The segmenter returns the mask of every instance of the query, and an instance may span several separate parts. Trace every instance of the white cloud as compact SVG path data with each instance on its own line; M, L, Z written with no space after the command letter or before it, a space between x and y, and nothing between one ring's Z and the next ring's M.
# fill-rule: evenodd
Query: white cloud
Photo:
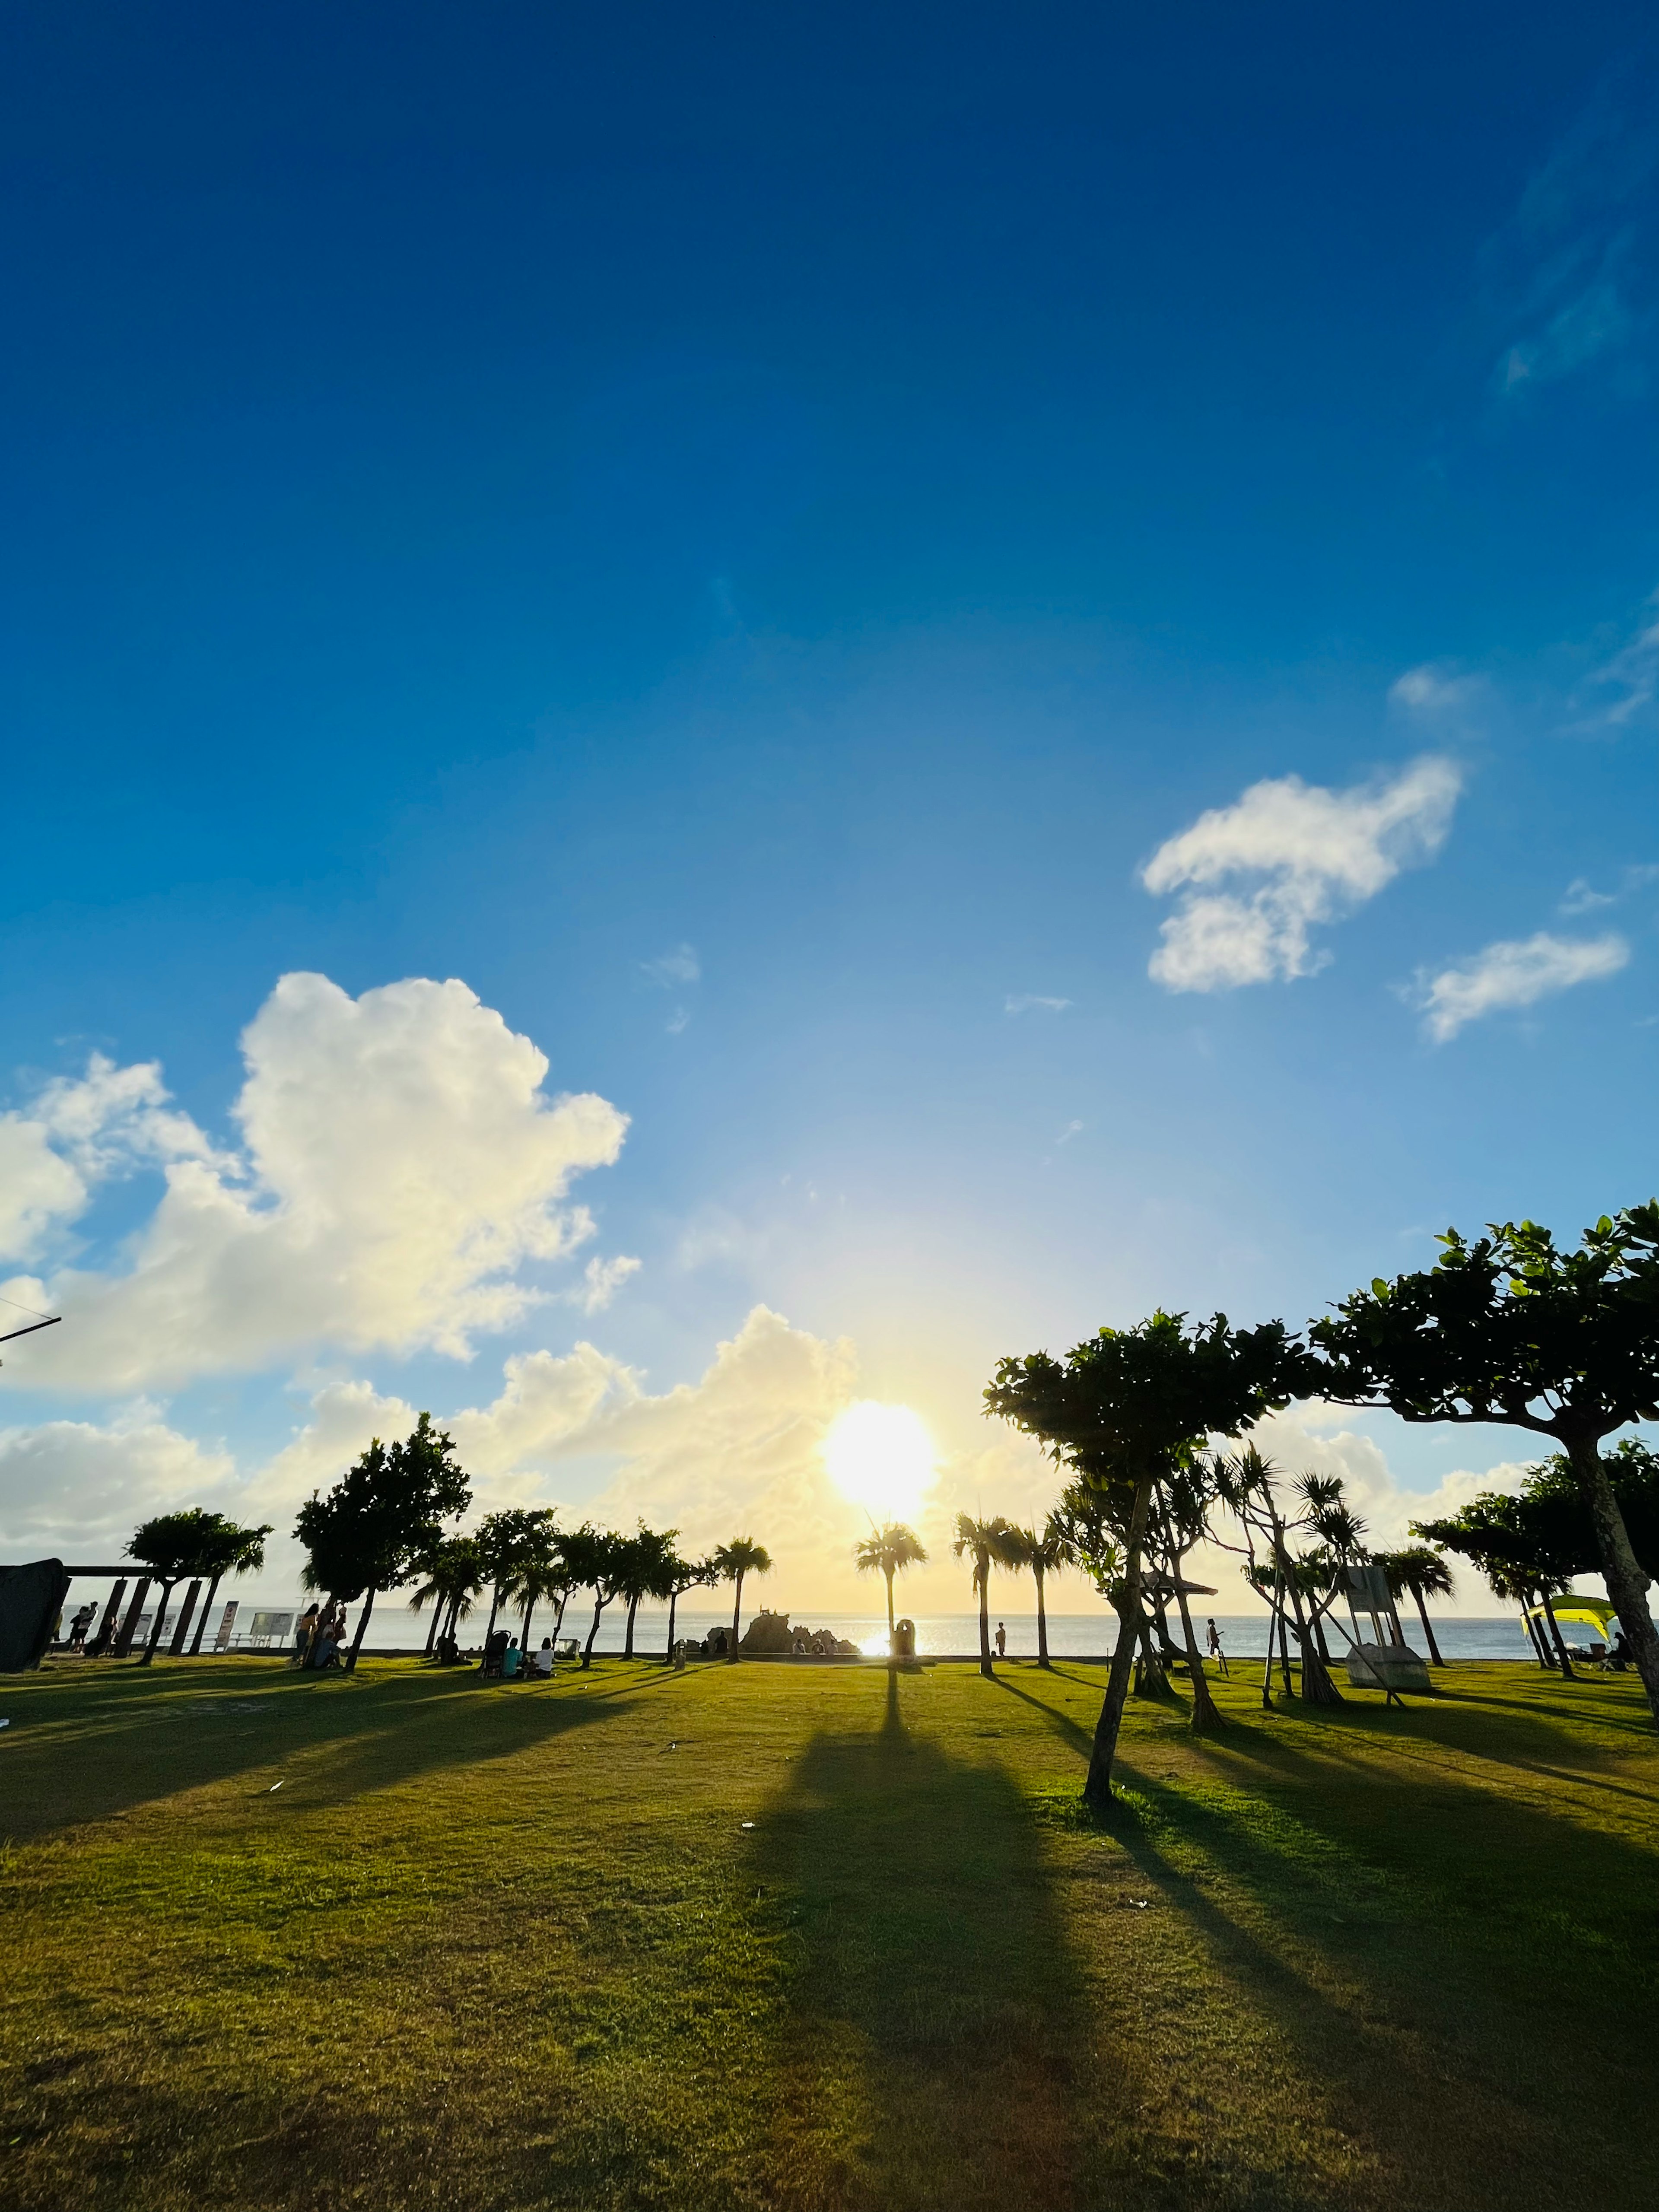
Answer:
M1036 994L1008 995L1005 1000L1005 1014L1017 1016L1033 1010L1056 1012L1068 1009L1073 1004L1068 998Z
M573 1295L584 1311L592 1314L609 1308L620 1287L641 1267L641 1261L636 1257L620 1255L610 1260L596 1257L589 1260L584 1271L582 1291Z
M515 1278L527 1262L558 1260L592 1232L586 1210L561 1206L574 1176L618 1157L628 1118L596 1095L545 1096L546 1058L459 981L404 981L351 998L324 976L285 975L242 1037L247 1079L234 1110L243 1146L234 1158L217 1152L183 1115L164 1112L159 1077L94 1063L85 1084L112 1105L104 1116L67 1095L47 1103L42 1127L94 1165L142 1148L163 1164L167 1187L121 1273L64 1268L46 1285L25 1276L0 1291L66 1316L28 1369L31 1382L122 1391L221 1370L258 1370L309 1346L468 1353L472 1335L517 1320L538 1296Z
M1085 1123L1081 1120L1073 1119L1068 1122L1053 1140L1056 1146L1062 1146L1069 1142L1085 1129Z
M141 1406L105 1426L66 1419L0 1431L0 1539L9 1559L55 1556L84 1563L113 1564L138 1523L153 1514L196 1504L234 1485L235 1467L228 1454L204 1446L167 1425L150 1407Z
M9 1112L0 1115L0 1254L19 1261L33 1257L55 1228L78 1217L88 1201L88 1184L74 1167L51 1147L48 1131L39 1122Z
M648 980L664 988L677 985L684 986L697 983L701 977L701 963L695 948L689 944L683 943L658 958L641 964L641 971Z
M1307 785L1295 775L1255 784L1231 807L1207 811L1192 827L1163 844L1142 872L1143 885L1156 896L1185 891L1180 910L1162 926L1163 942L1149 965L1152 977L1172 991L1212 991L1315 973L1330 957L1310 943L1310 929L1375 896L1406 866L1431 856L1443 841L1461 786L1460 771L1445 758L1426 756L1391 779L1340 793ZM1251 877L1266 879L1243 894L1197 888Z
M1466 1024L1496 1012L1522 1008L1580 983L1607 977L1627 965L1631 952L1626 939L1613 933L1595 939L1569 940L1541 932L1525 940L1496 942L1463 963L1433 974L1420 970L1409 996L1425 1014L1427 1033L1438 1044L1450 1040Z
M1389 702L1413 716L1427 720L1462 714L1486 694L1487 688L1484 677L1452 674L1443 663L1425 663L1405 672L1389 687Z

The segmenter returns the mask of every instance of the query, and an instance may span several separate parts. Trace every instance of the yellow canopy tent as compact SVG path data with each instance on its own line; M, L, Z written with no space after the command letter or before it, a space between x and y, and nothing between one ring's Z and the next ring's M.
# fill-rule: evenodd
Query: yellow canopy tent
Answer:
M1617 1622L1617 1608L1608 1601L1575 1596L1567 1599L1553 1601L1553 1610L1557 1621L1562 1623L1583 1623L1594 1626L1610 1642L1609 1624ZM1544 1607L1540 1605L1528 1608L1527 1618L1542 1622L1547 1619Z

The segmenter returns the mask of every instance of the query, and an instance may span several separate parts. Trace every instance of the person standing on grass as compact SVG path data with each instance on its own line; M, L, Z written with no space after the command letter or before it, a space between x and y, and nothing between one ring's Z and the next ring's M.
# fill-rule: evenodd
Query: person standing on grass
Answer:
M1006 1659L1006 1633L1005 1623L999 1622L994 1638L999 1660Z
M306 1664L313 1635L318 1625L319 1609L314 1602L300 1618L295 1626L290 1664L304 1668Z
M1206 1621L1206 1639L1209 1654L1217 1663L1223 1676L1229 1676L1230 1671L1215 1620L1210 1617Z

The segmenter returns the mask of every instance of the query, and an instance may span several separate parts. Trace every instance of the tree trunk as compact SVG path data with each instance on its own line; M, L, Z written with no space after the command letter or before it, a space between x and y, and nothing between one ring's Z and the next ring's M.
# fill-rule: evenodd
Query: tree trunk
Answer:
M222 1572L216 1572L212 1577L191 1647L190 1656L199 1656L203 1638L222 1577Z
M1147 1475L1136 1486L1127 1533L1123 1601L1118 1609L1120 1624L1101 1713L1097 1719L1084 1791L1085 1801L1100 1810L1112 1803L1111 1773L1133 1656L1135 1638L1132 1625L1139 1616L1140 1555L1151 1501L1152 1479Z
M1036 1609L1038 1646L1038 1664L1041 1668L1048 1669L1050 1666L1047 1637L1044 1582L1044 1570L1034 1562L1033 1571L1036 1591Z
M603 1610L608 1601L596 1588L596 1602L593 1618L585 1647L581 1663L583 1671L590 1670L592 1650Z
M1181 1555L1177 1554L1175 1577L1176 1601L1183 1630L1188 1668L1194 1688L1194 1705L1190 1725L1196 1731L1218 1730L1227 1725L1214 1702L1203 1667L1180 1573Z
M126 1588L126 1579L123 1577L115 1583L106 1603L97 1634L90 1647L88 1656L101 1656L106 1655L116 1633L120 1602Z
M1621 1510L1599 1449L1599 1439L1588 1439L1569 1447L1569 1457L1582 1494L1592 1515L1601 1558L1603 1578L1656 1718L1659 1721L1659 1634L1649 1613L1648 1596L1651 1579L1636 1559Z
M479 1665L479 1672L483 1672L488 1664L490 1638L493 1634L502 1593L499 1585L492 1585L492 1601Z
M432 1614L424 1649L428 1656L433 1653L437 1638L440 1624L447 1610L447 1603L443 1595L434 1591Z
M162 1581L161 1590L149 1637L140 1662L141 1666L150 1665L164 1623L167 1605L175 1581Z
M735 1578L734 1612L732 1635L732 1647L728 1656L729 1663L737 1663L744 1571L739 1569Z
M191 1581L169 1647L170 1656L183 1656L185 1640L202 1586L200 1578Z
M1166 1698L1171 1695L1161 1654L1154 1640L1152 1622L1143 1606L1139 1613L1138 1633L1142 1652L1141 1675L1137 1694L1152 1698Z
M1346 1702L1334 1683L1320 1655L1314 1632L1319 1620L1316 1607L1312 1626L1304 1620L1299 1591L1293 1578L1290 1579L1290 1590L1295 1613L1296 1632L1302 1659L1302 1694L1307 1701L1323 1705L1339 1705Z
M978 1585L979 1608L980 1672L985 1679L995 1679L991 1657L988 1624L988 1583L989 1561L988 1553L975 1562L975 1580Z
M1534 1618L1533 1609L1538 1601L1536 1590L1526 1590L1522 1593L1522 1626L1540 1668L1546 1671L1556 1671L1556 1664L1553 1656L1548 1650L1547 1641L1541 1626Z
M527 1671L531 1626L537 1601L533 1592L526 1599L521 1620L520 1648L524 1656L521 1660L521 1671Z
M640 1595L636 1592L629 1595L627 1614L624 1651L624 1657L631 1660L634 1655L634 1644L635 1620Z
M377 1592L374 1588L366 1591L346 1663L346 1671L355 1671Z
M150 1583L151 1578L147 1576L139 1578L113 1645L112 1656L124 1659L129 1655Z
M1564 1680L1577 1680L1569 1653L1555 1615L1550 1592L1546 1587L1541 1593L1544 1610L1556 1651L1559 1668Z
M671 1589L667 1636L664 1661L665 1664L672 1663L674 1656L675 1637L675 1629L678 1590Z
M1440 1653L1427 1613L1423 1592L1419 1587L1413 1587L1412 1593L1417 1607L1429 1650L1431 1664L1439 1667L1445 1663Z
M558 1641L570 1593L568 1589L560 1593L559 1600L554 1628L552 1633L555 1644Z
M890 1655L892 1639L896 1632L896 1624L894 1591L894 1569L890 1565L884 1570L887 1601L887 1613L890 1637Z

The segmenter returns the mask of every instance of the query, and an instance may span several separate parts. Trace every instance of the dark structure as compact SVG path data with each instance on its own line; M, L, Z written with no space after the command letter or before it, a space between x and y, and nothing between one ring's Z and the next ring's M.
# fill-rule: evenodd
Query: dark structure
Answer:
M71 1580L61 1560L52 1559L17 1566L0 1567L0 1674L36 1669L52 1638Z

